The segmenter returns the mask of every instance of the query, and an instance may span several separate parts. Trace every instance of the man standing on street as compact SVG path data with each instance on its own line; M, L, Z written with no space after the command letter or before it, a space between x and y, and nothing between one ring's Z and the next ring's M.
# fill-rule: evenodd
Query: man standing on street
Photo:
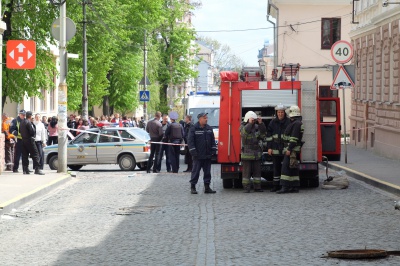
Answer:
M159 160L160 150L161 146L159 143L155 144L156 143L153 144L152 142L161 142L163 135L162 125L161 124L159 120L160 120L161 116L161 112L157 111L155 114L155 118L152 120L148 122L146 129L150 136L151 142L151 151L150 156L147 163L147 173L150 173L150 170L152 166L153 166L153 171L155 173L159 173L159 170L157 169ZM153 165L153 161L154 163L154 167Z
M300 184L298 162L302 145L302 138L304 130L300 109L298 106L292 106L286 111L289 117L291 122L286 129L284 135L285 146L284 153L284 157L282 165L282 170L280 183L282 187L277 193L279 194L288 193L298 193Z
M43 147L46 147L46 138L47 132L44 125L41 121L41 117L39 113L38 112L35 116L35 119L33 123L35 126L36 130L35 143L39 154L40 160L40 161L39 167L42 171L44 167L44 160Z
M167 127L165 134L165 138L167 139L169 143L174 144L179 144L177 145L171 145L169 148L170 156L170 160L173 174L174 173L178 173L179 169L180 149L180 145L183 139L184 135L184 131L182 126L178 123L176 121L178 118L178 113L174 111L173 111L169 113L169 116L171 120L171 124Z
M10 131L13 135L17 137L17 142L15 146L14 163L13 167L13 171L14 173L18 173L19 163L21 158L22 152L22 137L20 133L20 128L21 122L25 120L26 111L24 110L20 110L19 115L19 116L12 121L10 127Z
M15 144L14 135L9 132L10 124L11 121L6 113L3 113L2 118L3 119L2 126L2 131L5 135L5 157L6 171L11 171L14 161L14 148Z
M185 122L184 127L185 135L184 139L186 144L188 143L188 137L190 129L193 125L192 121L192 116L190 115L186 115L185 118ZM189 152L189 150L188 146L185 146L185 161L187 164L188 165L186 170L183 172L191 172L192 170L193 163L192 156Z
M169 149L169 145L165 144L164 143L161 147L159 158L158 167L157 171L161 171L162 158L163 158L164 153L165 151L166 165L167 172L172 172L171 167ZM164 114L161 122L162 126L163 133L165 134L167 128L170 124L170 122L168 120L168 115Z
M33 167L35 170L35 174L44 175L44 174L40 168L40 160L38 151L35 142L36 130L35 126L31 123L32 116L32 112L28 111L26 114L26 119L23 120L20 125L20 133L22 137L22 154L23 174L30 174L28 167L29 167L29 153L33 161Z
M275 108L276 112L276 117L270 121L267 130L267 139L266 137L267 145L267 150L269 155L272 156L274 170L273 171L273 187L270 192L277 192L280 188L280 180L282 164L283 158L284 158L283 153L284 146L283 137L286 127L290 124L290 120L286 117L285 108L282 104L278 104Z
M252 111L248 111L245 115L244 120L240 127L240 132L242 145L241 152L241 159L243 168L242 177L242 182L245 194L250 192L250 177L253 176L254 190L256 192L264 192L261 188L261 163L262 149L259 144L259 141L264 139L266 135L266 129L265 125L262 121L261 117L257 117L256 113Z
M188 145L189 151L193 158L193 166L192 170L190 184L191 182L191 194L197 194L196 187L201 169L203 169L203 177L205 189L204 193L208 194L217 192L210 188L211 178L211 161L212 155L216 154L216 145L213 130L207 123L208 119L207 114L203 112L197 115L198 122L190 127L188 139Z

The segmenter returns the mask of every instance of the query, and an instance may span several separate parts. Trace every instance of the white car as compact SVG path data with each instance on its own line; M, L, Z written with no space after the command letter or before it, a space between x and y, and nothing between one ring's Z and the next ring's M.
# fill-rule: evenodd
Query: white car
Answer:
M150 145L148 142L150 138L148 133L142 129L135 127L114 127L112 128L93 128L82 133L68 143L67 147L67 166L71 169L76 171L89 164L119 164L122 171L133 171L137 165L142 170L146 169L148 160L150 153ZM44 148L44 161L53 170L58 170L58 145L52 145Z

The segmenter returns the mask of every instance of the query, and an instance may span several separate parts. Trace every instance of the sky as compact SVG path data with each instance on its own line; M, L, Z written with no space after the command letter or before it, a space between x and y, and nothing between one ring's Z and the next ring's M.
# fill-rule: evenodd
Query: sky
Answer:
M226 44L231 48L232 52L238 56L249 66L258 66L258 60L257 58L258 52L263 46L265 40L269 40L270 45L273 43L273 29L251 30L232 32L201 32L204 31L236 30L263 28L271 28L272 24L268 22L266 18L267 12L267 4L268 0L196 0L202 3L202 7L195 10L192 19L192 23L199 36L206 36L217 40L222 44Z

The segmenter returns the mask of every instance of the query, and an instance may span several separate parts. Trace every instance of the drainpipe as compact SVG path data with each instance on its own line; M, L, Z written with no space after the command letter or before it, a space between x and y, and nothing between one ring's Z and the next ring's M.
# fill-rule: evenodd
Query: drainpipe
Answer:
M267 21L271 23L274 27L274 69L276 69L278 65L278 36L279 18L279 9L269 0L268 4L268 8ZM276 23L275 23L269 19L271 15L271 7L275 9L276 11Z

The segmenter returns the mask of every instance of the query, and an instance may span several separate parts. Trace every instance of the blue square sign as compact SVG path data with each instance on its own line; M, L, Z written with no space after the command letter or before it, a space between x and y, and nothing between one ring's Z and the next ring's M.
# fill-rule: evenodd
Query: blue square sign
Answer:
M150 99L150 91L139 91L140 94L139 95L140 101L148 102Z

